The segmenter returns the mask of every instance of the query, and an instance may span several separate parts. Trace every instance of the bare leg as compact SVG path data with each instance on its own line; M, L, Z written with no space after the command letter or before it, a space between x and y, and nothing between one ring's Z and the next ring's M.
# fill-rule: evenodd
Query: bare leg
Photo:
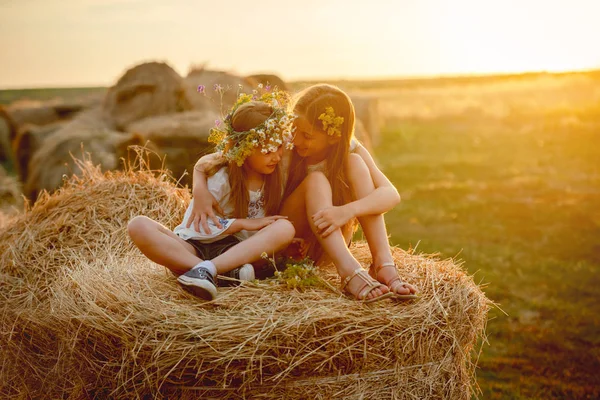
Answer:
M260 255L264 252L270 255L275 252L281 251L291 243L295 233L293 225L288 220L280 219L265 227L249 238L235 245L222 254L211 260L216 267L219 274L227 272L244 264L260 260Z
M159 223L145 216L137 216L130 221L127 228L129 235L134 243L144 255L154 262L164 266L171 270L176 275L181 275L203 260L197 257L194 247L179 237L170 230Z
M293 193L285 201L281 211L281 215L287 215L294 224L297 230L304 238L307 234L306 229L307 225L336 267L338 273L342 279L351 275L357 268L361 268L360 264L353 256L347 247L346 242L340 229L336 230L325 238L321 237L309 216L324 208L332 206L332 197L331 186L325 175L319 172L314 172L309 174ZM363 284L359 279L352 279L348 285L349 292L356 294L361 288ZM383 286L371 291L366 298L370 299L378 297L388 292L387 287Z
M395 263L390 247L384 217L381 213L377 215L367 215L358 218L367 241L373 260L372 267ZM354 192L356 199L364 198L375 190L375 188L368 168L360 156L351 154L349 158L348 169L348 174L351 186ZM376 277L381 283L385 283L389 282L398 276L397 271L393 268L386 267L379 270ZM406 294L415 293L416 289L411 285L402 286L399 282L395 282L389 289L398 294ZM374 275L374 270L370 272Z

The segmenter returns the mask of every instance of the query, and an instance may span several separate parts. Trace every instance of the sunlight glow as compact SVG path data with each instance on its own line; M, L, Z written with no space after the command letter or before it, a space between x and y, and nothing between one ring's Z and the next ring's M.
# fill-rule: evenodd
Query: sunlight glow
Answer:
M47 0L43 2L0 0L0 44L3 60L0 64L0 87L107 85L120 76L126 68L147 60L165 60L184 76L191 64L207 63L209 68L229 70L241 74L273 71L286 79L369 78L571 70L600 68L600 54L595 43L600 34L596 16L600 14L600 3L596 0L545 1L539 0L371 0L367 3L342 0L306 0L290 9L290 5L279 0L265 0L259 4L240 0L222 3L199 0L173 0L167 3L161 0Z

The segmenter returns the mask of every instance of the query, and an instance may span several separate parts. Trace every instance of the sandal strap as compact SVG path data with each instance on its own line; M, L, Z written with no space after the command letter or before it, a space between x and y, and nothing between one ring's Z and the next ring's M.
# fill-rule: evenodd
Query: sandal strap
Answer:
M397 270L396 264L393 262L387 262L389 263L384 263L378 266L376 266L374 267L375 271L376 276L380 271L382 269L385 267L392 267Z
M342 290L346 290L345 289L347 285L355 276L359 274L362 269L363 268L357 268L352 274L347 276L343 281L341 287Z
M378 277L379 272L385 267L392 267L397 271L397 275L385 283L391 290L392 288L394 283L399 282L400 286L403 286L407 283L399 276L399 272L395 263L391 262L387 262L389 263L384 263L378 266L374 267L375 271L375 276Z
M360 300L364 300L371 291L384 285L379 282L374 280L370 275L368 275L367 271L362 268L357 268L353 273L345 278L340 289L345 290L347 285L353 278L357 277L361 278L364 284L358 291L356 298Z

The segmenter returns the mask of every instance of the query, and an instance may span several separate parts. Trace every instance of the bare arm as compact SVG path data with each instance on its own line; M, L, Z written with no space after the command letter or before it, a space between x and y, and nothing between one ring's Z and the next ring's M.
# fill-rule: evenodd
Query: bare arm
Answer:
M286 216L275 215L266 217L249 219L248 218L236 219L224 233L233 234L238 232L242 230L253 231L258 231L274 222L279 219L287 219Z
M210 232L207 222L207 218L211 219L218 228L222 227L214 211L222 216L223 212L213 195L209 192L207 184L207 178L206 171L218 165L224 161L223 156L219 153L213 153L201 157L194 166L193 175L193 184L192 193L194 200L194 206L189 220L186 227L189 228L193 223L195 231L200 232L199 225L201 225L205 233Z

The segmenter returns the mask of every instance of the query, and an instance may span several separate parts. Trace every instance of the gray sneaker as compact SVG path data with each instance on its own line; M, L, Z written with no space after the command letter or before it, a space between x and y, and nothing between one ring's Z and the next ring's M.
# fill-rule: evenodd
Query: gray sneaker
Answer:
M249 281L255 279L255 272L254 268L252 264L247 263L240 267L234 269L220 275L229 278L233 279L222 279L217 276L217 281L219 286L238 286L240 283L240 281Z
M185 289L197 296L207 300L213 300L217 295L217 288L215 284L214 278L207 268L200 267L196 267L179 276L177 280Z

